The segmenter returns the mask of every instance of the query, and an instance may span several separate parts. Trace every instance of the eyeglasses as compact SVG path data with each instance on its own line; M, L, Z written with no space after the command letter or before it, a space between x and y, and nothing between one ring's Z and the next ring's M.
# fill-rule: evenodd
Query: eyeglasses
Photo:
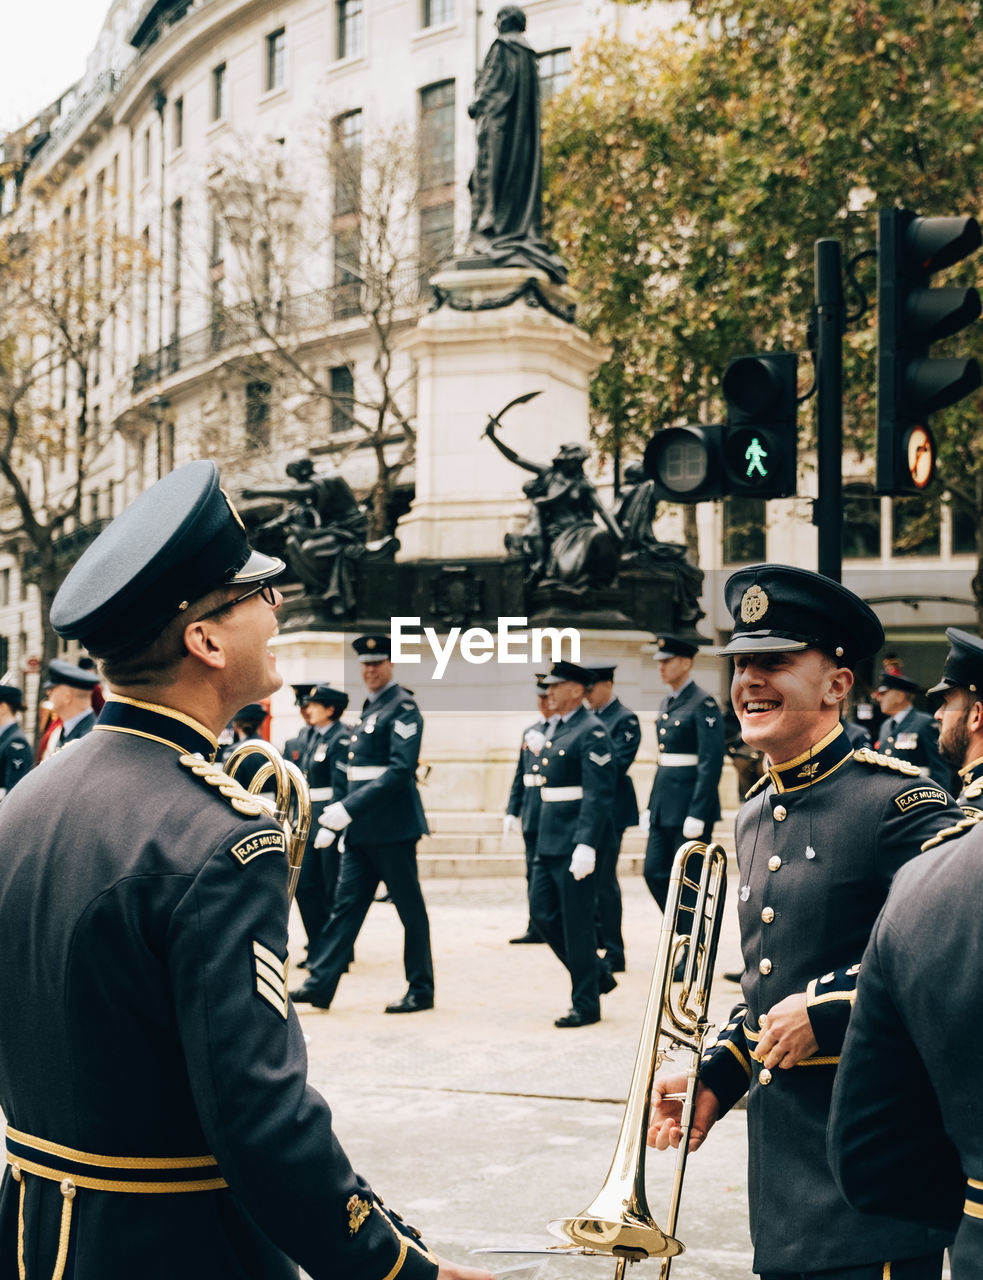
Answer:
M264 601L274 608L278 602L275 588L266 581L262 581L240 595L214 608L199 616L195 621L201 621L224 613L246 600L260 594Z

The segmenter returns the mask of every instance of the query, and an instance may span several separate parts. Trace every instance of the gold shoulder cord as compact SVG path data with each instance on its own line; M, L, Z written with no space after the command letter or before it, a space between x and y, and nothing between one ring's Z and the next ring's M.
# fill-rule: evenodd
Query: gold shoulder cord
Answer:
M222 769L220 765L213 764L195 755L186 754L179 757L179 763L220 793L238 813L248 817L273 816L274 806L262 797L252 794Z

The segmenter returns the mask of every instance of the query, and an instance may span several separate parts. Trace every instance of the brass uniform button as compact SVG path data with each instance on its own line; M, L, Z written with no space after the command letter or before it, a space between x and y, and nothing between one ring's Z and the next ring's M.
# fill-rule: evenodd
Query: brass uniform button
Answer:
M536 764L535 763L532 767L532 771L534 772L538 771L540 765Z
M762 975L768 975L772 970L772 962L767 958L763 958L759 964L759 970Z
M768 924L772 923L775 917L774 909L770 907L765 907L761 913L761 918L764 923Z
M774 872L780 868L782 864L782 860L780 856L776 854L769 859L768 866L769 871Z
M766 1086L770 1084L772 1079L772 1072L767 1068L763 1068L759 1074L759 1084Z
M782 805L777 805L772 812L775 820L780 822L785 820L787 816L787 809Z
M565 753L564 749L560 749L558 753L558 755L562 757L563 755L564 757Z
M543 764L547 764L549 761L549 757L545 756L541 756L541 760Z

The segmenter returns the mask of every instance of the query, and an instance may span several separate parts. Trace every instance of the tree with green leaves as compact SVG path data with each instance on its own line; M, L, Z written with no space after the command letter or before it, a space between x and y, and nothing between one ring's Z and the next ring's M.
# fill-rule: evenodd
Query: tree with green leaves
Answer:
M983 68L980 4L941 0L834 0L824 7L796 0L777 6L762 0L691 0L688 19L669 34L629 45L603 39L585 50L571 87L553 100L547 119L548 207L552 234L573 266L572 283L586 294L581 321L615 353L596 380L593 405L603 420L602 445L624 440L640 444L655 428L674 422L720 419L719 382L730 357L754 350L805 349L812 305L814 242L828 236L842 241L844 261L875 247L877 207L906 206L924 214L979 213L983 204L983 107L977 94ZM983 405L979 394L934 417L942 484L976 521L978 558L983 567L983 442L970 426ZM850 325L845 354L845 431L850 447L869 458L874 430L876 319L873 308ZM952 340L961 353L982 352L983 327ZM858 267L858 279L872 300L875 268L869 259ZM974 265L965 263L952 277L971 281ZM975 586L983 623L982 573ZM848 309L857 312L858 294L848 292Z

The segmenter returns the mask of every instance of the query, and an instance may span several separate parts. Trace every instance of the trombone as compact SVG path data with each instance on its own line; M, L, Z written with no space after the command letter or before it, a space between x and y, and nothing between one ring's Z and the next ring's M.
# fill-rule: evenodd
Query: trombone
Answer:
M710 1027L707 1016L710 989L726 891L726 854L721 845L691 840L680 847L675 856L658 949L624 1116L611 1166L599 1194L577 1217L550 1221L549 1230L567 1242L556 1250L616 1258L615 1280L623 1280L628 1264L652 1257L661 1257L660 1280L668 1278L671 1260L686 1247L674 1238L703 1044ZM664 1228L660 1227L649 1210L645 1190L645 1156L650 1097L655 1070L674 1047L689 1051L687 1089L682 1096L682 1129ZM696 892L691 936L679 931L681 913L689 909L681 903L685 888ZM688 942L683 978L678 990L673 990L672 973ZM695 857L703 858L699 880L687 876L687 864Z
M223 769L233 780L245 757L258 753L265 761L256 772L247 789L283 829L286 840L288 867L287 892L289 905L294 900L311 823L311 809L310 788L304 775L296 765L286 759L270 744L260 740L248 740L235 747L224 762ZM262 788L272 776L276 783L275 801L261 794Z

